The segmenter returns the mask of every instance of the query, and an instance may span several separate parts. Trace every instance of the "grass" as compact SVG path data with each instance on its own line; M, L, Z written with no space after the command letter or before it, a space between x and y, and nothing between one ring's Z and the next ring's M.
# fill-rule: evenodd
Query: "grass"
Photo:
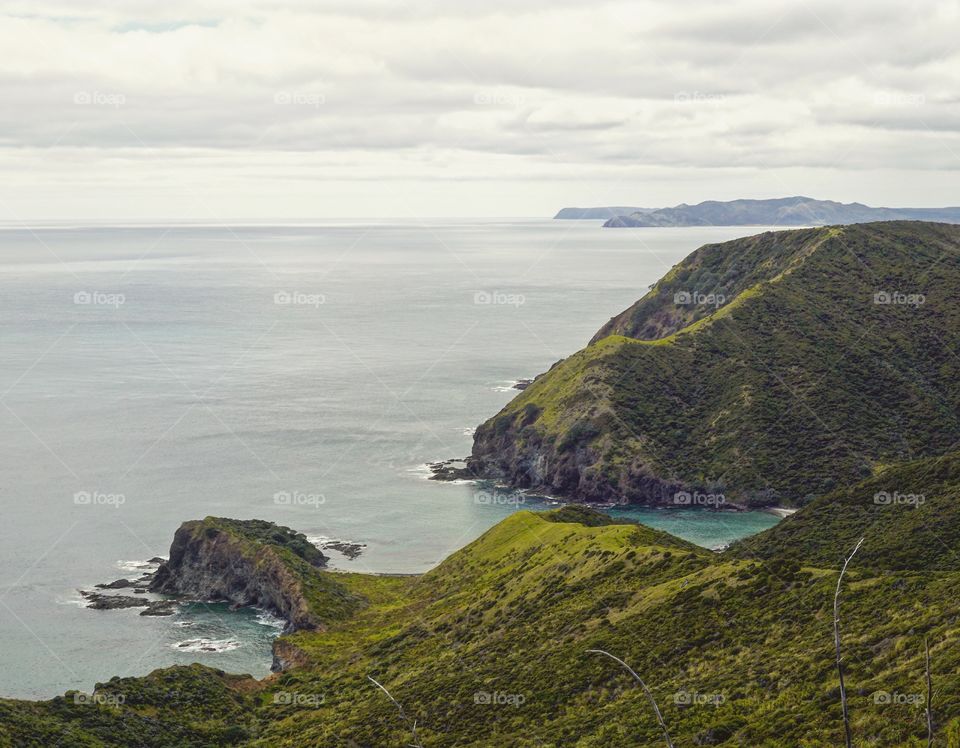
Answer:
M54 736L72 735L78 745L128 745L133 730L143 731L138 745L362 746L400 745L409 740L409 727L367 676L385 685L411 715L425 746L631 746L659 744L663 736L644 696L625 672L585 651L598 648L625 659L647 682L677 745L834 746L842 737L830 621L838 567L814 553L808 559L791 550L780 556L741 546L719 555L649 528L617 521L579 506L548 513L517 512L422 577L383 577L322 572L370 603L322 632L300 632L283 638L308 656L308 665L259 683L197 666L157 671L146 678L114 680L96 690L129 696L119 707L0 700L0 737L20 746L29 734L55 744ZM960 571L880 568L868 560L869 540L847 574L843 627L852 728L857 745L922 745L926 727L922 709L910 704L877 704L875 692L911 694L923 691L923 637L930 639L939 745L960 728ZM927 471L934 486L954 479ZM811 506L795 517L818 516Z

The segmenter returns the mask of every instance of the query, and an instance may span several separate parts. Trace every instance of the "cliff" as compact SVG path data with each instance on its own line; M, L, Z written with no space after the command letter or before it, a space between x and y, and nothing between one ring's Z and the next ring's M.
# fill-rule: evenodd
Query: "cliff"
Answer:
M150 585L150 591L202 600L226 601L239 606L255 606L265 608L287 621L286 632L322 629L327 621L341 619L362 605L363 599L350 593L330 575L321 571L328 559L301 534L284 527L260 520L238 520L208 517L202 520L184 522L175 533L168 561L159 568Z

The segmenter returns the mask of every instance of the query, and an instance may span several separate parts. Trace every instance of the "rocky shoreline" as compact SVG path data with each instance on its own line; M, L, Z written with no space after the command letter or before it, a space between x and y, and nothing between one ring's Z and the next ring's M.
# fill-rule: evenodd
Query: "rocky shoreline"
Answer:
M641 501L635 496L630 499L608 487L584 495L577 492L570 493L553 486L532 483L524 474L519 481L513 480L507 472L501 469L490 469L490 463L472 457L454 458L427 464L432 472L428 479L440 482L473 481L487 481L504 490L539 497L559 503L582 504L598 508L610 507L639 506L654 508L698 508L716 511L749 511L753 509L769 511L782 517L794 512L794 508L774 506L761 506L753 507L743 503L730 501L721 494L704 489L651 479L645 484L647 493Z
M348 560L352 561L361 556L367 547L366 543L362 543L340 539L320 538L307 538L322 551L330 550L339 553Z
M482 476L473 474L469 467L468 462L470 458L453 458L432 463L428 463L428 467L432 474L427 479L442 482L451 482L459 480L481 480Z
M151 600L146 598L123 595L112 595L82 591L81 593L88 603L85 607L95 610L114 610L132 608L144 608L139 615L144 616L169 616L175 614L180 604L177 600L169 599Z
M140 616L170 616L175 614L180 605L180 601L169 598L154 599L137 596L151 593L150 587L157 572L146 572L136 579L121 578L111 582L94 584L94 590L78 590L86 602L85 608L95 610L117 610L143 607ZM162 565L166 560L157 556L143 563L145 567ZM113 594L107 591L131 590L135 595Z

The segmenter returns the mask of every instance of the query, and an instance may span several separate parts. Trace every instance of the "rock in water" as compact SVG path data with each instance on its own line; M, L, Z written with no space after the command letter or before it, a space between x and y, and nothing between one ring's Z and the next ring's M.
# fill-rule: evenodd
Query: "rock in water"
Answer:
M159 600L157 601L151 601L147 607L138 615L145 616L169 616L174 614L178 606L177 600Z
M111 610L135 607L147 607L152 603L148 600L132 596L112 595L88 592L81 593L88 601L87 608L98 610Z
M123 579L119 579L109 583L102 583L94 585L97 589L117 589L130 588L134 586L134 583L124 577Z

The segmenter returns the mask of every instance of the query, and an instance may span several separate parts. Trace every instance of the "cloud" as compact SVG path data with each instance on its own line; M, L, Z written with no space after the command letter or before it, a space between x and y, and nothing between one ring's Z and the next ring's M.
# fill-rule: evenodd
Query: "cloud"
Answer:
M217 183L226 195L250 202L266 170L273 185L325 179L358 182L477 182L475 204L498 205L495 181L515 181L522 175L551 184L579 173L585 182L623 185L616 203L652 203L640 191L651 168L699 173L698 194L662 192L658 204L715 197L728 186L731 171L753 170L756 185L770 185L769 170L781 181L800 173L894 170L898 176L863 190L896 204L908 196L902 174L951 173L959 167L960 57L955 42L960 21L957 3L924 0L909 7L891 0L709 3L545 1L465 3L371 0L273 1L177 0L145 7L115 0L93 0L85 4L0 2L0 97L0 170L30 185L29 199L8 179L0 197L32 216L53 208L39 200L45 185L81 185L108 202L128 181L144 191L144 174ZM556 190L543 184L526 207L504 202L505 212L533 212ZM786 182L786 193L813 193L817 185ZM285 207L268 195L263 214ZM351 204L341 200L331 210L353 212ZM157 193L158 206L178 207ZM865 195L822 195L865 199Z

